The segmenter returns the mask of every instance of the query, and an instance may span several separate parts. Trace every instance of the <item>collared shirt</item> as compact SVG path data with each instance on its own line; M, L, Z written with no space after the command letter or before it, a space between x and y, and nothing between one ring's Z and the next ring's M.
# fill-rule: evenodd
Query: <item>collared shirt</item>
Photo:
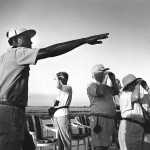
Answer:
M90 102L90 105L91 113L100 114L104 114L114 117L116 113L115 105L113 101L113 97L111 88L107 85L103 85L102 88L103 92L104 90L104 95L102 97L98 96L96 91L97 91L98 86L100 86L100 83L91 82L88 86L87 89L87 94L89 98Z
M16 48L12 48L10 49L5 53L0 56L0 100L5 101L11 102L11 103L23 106L27 106L28 96L28 85L29 69L30 71L29 65L33 65L36 64L36 59L39 49L32 49L23 47L20 47Z
M72 98L72 87L68 85L62 85L62 88L59 93L57 97L57 99L59 102L58 107L66 106L70 106L70 105ZM62 108L60 109L59 109L55 112L54 117L58 117L68 115L69 114L69 110L66 108Z

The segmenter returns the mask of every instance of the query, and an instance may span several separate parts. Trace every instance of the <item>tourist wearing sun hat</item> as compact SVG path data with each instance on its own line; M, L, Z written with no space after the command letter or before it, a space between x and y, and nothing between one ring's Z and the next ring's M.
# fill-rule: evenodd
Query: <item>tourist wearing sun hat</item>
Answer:
M123 91L121 95L120 96L120 105L121 115L122 119L120 123L119 132L118 134L119 142L121 150L125 150L123 149L130 150L132 146L132 150L142 150L143 148L143 134L144 130L142 126L136 123L135 123L134 119L135 120L139 122L144 123L145 120L144 119L141 107L139 103L140 100L143 104L144 100L142 99L141 101L141 97L140 88L142 87L147 90L149 91L149 89L147 85L143 79L135 77L133 74L129 74L125 76L122 81L123 85Z
M131 74L129 74L125 76L122 81L123 85L123 90L127 89L125 88L127 87L132 83L134 82L135 84L137 80L141 79L142 78L137 78L133 75Z
M24 129L26 122L25 111L28 101L28 84L30 65L36 65L37 61L45 58L58 56L66 53L82 45L87 44L91 45L102 44L102 39L108 38L109 33L102 34L65 42L53 45L43 48L32 48L32 43L31 38L35 36L36 32L34 29L16 28L9 30L6 34L9 43L11 47L8 51L0 56L0 150L21 150L24 137Z
M92 140L94 147L95 145L96 150L107 149L112 143L112 139L111 141L114 131L115 133L115 127L114 118L116 114L115 103L114 105L113 99L113 95L119 94L118 93L118 86L117 86L114 73L113 73L108 70L110 69L105 67L101 64L97 64L92 67L92 72L91 70L92 76L92 77L94 81L89 84L87 88L87 93L90 103L91 119L90 123L92 135ZM97 123L100 125L101 129L97 134L94 130ZM109 77L112 83L112 89L111 87L107 85L107 81Z

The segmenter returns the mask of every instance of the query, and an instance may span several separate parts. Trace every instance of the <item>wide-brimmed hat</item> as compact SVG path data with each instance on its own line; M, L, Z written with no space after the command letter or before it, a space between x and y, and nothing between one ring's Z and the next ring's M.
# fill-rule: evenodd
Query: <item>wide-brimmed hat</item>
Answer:
M26 35L28 35L32 38L36 33L36 31L32 29L18 28L13 28L15 29L10 29L6 34L6 35L8 39L9 42L13 37L23 34Z
M122 81L124 88L123 86L123 90L125 90L129 84L130 84L135 81L139 79L142 79L140 78L136 78L133 74L129 74L125 76Z
M91 70L92 74L93 74L104 71L109 70L109 68L105 68L102 64L96 64L98 65L94 65L92 68L92 72Z

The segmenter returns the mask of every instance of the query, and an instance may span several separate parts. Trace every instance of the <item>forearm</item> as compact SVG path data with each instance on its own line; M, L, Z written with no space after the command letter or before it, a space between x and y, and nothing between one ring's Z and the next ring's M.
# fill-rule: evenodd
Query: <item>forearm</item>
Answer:
M119 93L118 85L117 84L115 80L110 81L112 82L112 87L111 87L114 93L114 95L118 95Z
M150 96L150 89L148 85L147 85L143 87L147 92Z
M62 83L59 79L57 82L57 88L60 90L62 90Z
M84 44L86 44L86 38L82 38L82 39L75 40L67 42L57 44L44 48L40 49L38 53L37 60L46 58L51 57L53 57L61 55L66 53L74 49L75 48L76 48Z
M104 80L103 78L102 84L106 85L107 83L108 75L105 75Z
M150 96L150 88L149 88L145 91L147 91Z
M141 84L144 89L146 90L149 95L150 95L150 89L148 85L145 80L142 80Z

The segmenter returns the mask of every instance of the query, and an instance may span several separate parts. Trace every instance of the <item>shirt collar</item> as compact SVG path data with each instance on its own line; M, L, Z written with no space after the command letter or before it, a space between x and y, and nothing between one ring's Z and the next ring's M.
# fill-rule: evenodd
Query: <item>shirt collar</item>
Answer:
M8 52L10 52L15 49L19 48L21 47L10 47L12 48L8 48L7 51Z
M8 52L12 51L13 48L8 48L7 51Z

